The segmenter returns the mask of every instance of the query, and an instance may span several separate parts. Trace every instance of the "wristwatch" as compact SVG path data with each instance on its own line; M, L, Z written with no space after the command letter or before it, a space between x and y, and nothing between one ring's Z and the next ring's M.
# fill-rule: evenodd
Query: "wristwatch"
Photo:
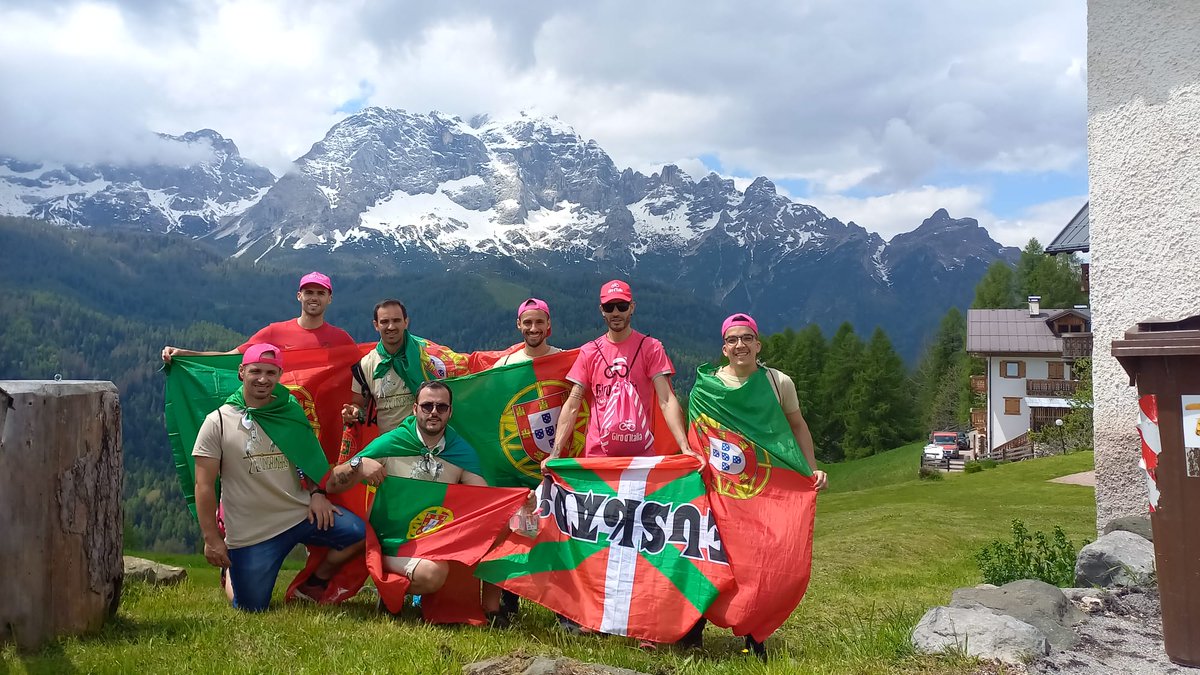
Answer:
M362 458L358 456L354 456L349 462L350 468L354 471L358 471L361 466L362 462Z

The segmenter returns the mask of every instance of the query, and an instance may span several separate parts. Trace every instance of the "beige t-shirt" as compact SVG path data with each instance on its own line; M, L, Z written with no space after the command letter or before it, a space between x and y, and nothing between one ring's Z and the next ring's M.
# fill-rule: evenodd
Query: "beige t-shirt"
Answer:
M526 362L533 360L533 357L529 356L523 348L510 354L506 355L500 359L492 366L493 368L506 365ZM548 352L542 356L545 356L563 351L559 348L551 346Z
M788 414L800 410L797 389L791 378L786 374L776 369L767 367L767 377L784 413ZM727 365L716 370L715 374L728 388L739 388L748 380L737 377Z
M243 414L232 405L225 404L207 416L201 426L192 452L193 456L214 458L220 461L221 495L228 548L238 548L260 543L285 531L307 518L309 507L309 493L301 487L296 468L256 423L243 424Z
M376 400L378 424L381 432L386 432L398 427L403 420L411 415L415 397L398 373L391 369L381 378L373 379L373 373L382 360L377 351L372 350L362 358L359 362L365 376L370 382L370 389ZM362 396L363 392L357 380L352 378L352 389L354 394Z

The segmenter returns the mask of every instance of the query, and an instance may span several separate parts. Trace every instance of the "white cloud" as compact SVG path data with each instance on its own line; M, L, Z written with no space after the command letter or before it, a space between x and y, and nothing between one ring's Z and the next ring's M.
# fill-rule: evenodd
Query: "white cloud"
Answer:
M985 220L977 215L985 212L986 193L976 188L968 187L939 188L932 186L923 186L916 189L863 198L855 198L832 194L812 196L803 199L827 214L845 222L851 221L888 239L897 234L913 230L938 209L945 207L952 217L976 217L986 226Z
M1007 219L997 219L985 224L994 239L1007 245L1024 247L1031 238L1036 238L1043 247L1049 244L1087 201L1088 197L1084 194L1071 196L1037 204L1028 207L1015 217Z
M176 133L208 127L236 141L244 154L280 173L339 120L338 107L366 93L366 104L463 115L486 112L498 119L532 107L555 114L609 151L618 166L652 170L675 158L715 155L731 175L807 179L817 192L835 194L859 185L895 195L896 204L923 204L942 194L970 207L970 200L949 188L924 188L937 173L1083 171L1086 115L1085 4L1082 0L965 3L958 0L920 0L900 4L844 0L779 0L743 5L695 0L494 3L481 0L422 4L361 0L336 4L310 0L183 0L179 2L49 0L26 9L0 6L0 118L0 153L80 160L156 156L148 130ZM886 232L900 217L862 207Z

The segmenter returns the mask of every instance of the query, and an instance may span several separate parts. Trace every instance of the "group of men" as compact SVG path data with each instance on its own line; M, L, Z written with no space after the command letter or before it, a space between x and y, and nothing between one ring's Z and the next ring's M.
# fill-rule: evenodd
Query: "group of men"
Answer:
M181 355L243 354L238 373L243 386L204 420L194 447L197 508L207 561L228 571L228 591L234 606L249 611L265 611L284 556L298 543L329 547L332 551L296 593L302 597L318 598L339 566L362 552L366 526L360 518L329 503L327 496L362 482L378 486L389 476L486 486L472 448L448 425L453 409L453 391L435 379L414 377L407 307L392 298L376 304L372 322L380 341L354 368L355 376L341 413L347 425L369 420L377 424L381 435L351 459L321 476L306 476L272 435L288 414L302 413L280 384L285 351L355 345L353 337L323 319L334 295L329 276L316 272L302 276L296 296L302 311L296 319L272 323L230 352L200 352L167 346L161 351L164 362ZM585 401L590 412L582 456L653 455L653 413L642 404L655 401L678 452L706 460L688 445L686 419L670 383L675 370L660 341L631 327L636 304L629 284L613 279L600 287L599 308L608 330L582 346L567 379L573 386L561 410L551 452L543 462L565 455L575 441L576 422ZM761 344L755 319L741 312L727 318L721 328L726 364L715 373L730 388L740 387L757 371ZM494 368L531 360L562 351L547 342L552 332L550 307L542 299L528 298L516 308L516 326L524 340L497 360ZM778 370L768 369L774 391L820 490L828 479L816 466L813 444L792 379ZM392 556L384 558L385 569L409 578L411 594L435 593L448 578L446 562ZM512 616L518 599L485 584L482 604L494 621ZM575 632L579 626L560 616L562 627ZM218 507L214 484L219 477L222 490ZM688 641L698 645L700 623Z

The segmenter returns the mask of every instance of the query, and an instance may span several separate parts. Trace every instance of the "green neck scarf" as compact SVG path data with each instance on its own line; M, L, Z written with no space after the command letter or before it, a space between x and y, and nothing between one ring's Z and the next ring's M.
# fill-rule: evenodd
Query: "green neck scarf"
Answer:
M416 337L406 330L401 348L394 354L389 354L380 341L377 345L375 351L380 356L380 362L373 372L372 379L382 379L391 369L397 373L411 392L415 392L420 385L425 379L422 363L422 353L426 341L422 338Z
M375 459L382 459L388 457L401 457L420 456L428 453L429 449L424 445L424 441L417 428L416 415L410 415L396 428L383 434L367 445L358 455ZM455 430L447 426L445 430L445 445L437 457L477 475L482 473L481 463L477 453Z
M301 407L294 400L285 386L276 383L271 401L264 406L255 408L247 407L241 386L226 399L226 403L232 405L243 413L249 420L260 425L265 433L289 460L315 482L322 480L329 469L329 464L319 441Z

